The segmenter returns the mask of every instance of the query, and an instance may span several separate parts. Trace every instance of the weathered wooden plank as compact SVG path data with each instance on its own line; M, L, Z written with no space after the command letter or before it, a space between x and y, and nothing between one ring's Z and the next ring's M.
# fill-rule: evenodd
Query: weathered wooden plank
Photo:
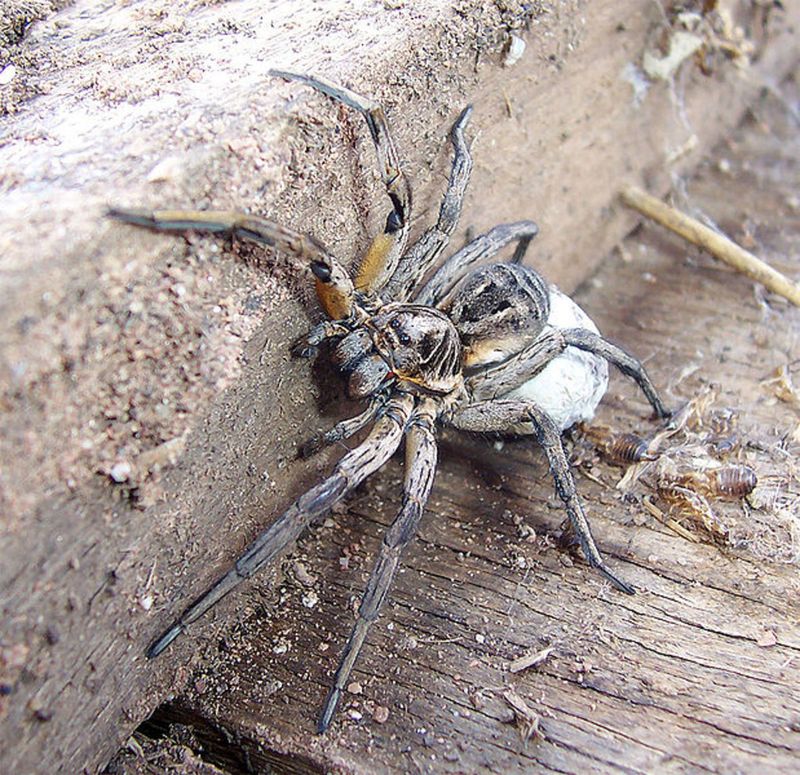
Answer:
M550 274L572 287L629 226L631 215L608 211L619 176L641 170L654 182L698 158L667 159L689 136L667 86L656 84L638 106L622 73L664 27L656 5L643 9L634 0L582 9L567 1L536 6L504 4L426 2L383 9L377 24L374 5L332 2L297 10L281 3L196 4L193 0L124 5L82 0L36 25L11 53L18 73L3 89L0 237L0 443L3 546L0 591L3 628L0 744L8 770L95 770L158 702L187 681L190 643L152 667L141 660L143 647L178 601L190 597L226 564L279 506L320 476L327 459L295 463L296 443L314 429L330 374L287 359L288 343L306 326L310 308L300 302L306 281L284 263L266 273L260 253L196 238L187 243L112 226L101 215L108 204L190 203L200 207L247 207L310 230L344 256L356 255L384 210L370 207L374 157L358 121L309 94L266 78L273 65L323 71L385 101L416 188L420 229L435 212L449 153L443 137L461 105L474 101L477 166L463 225L483 229L495 222L534 215L545 226L537 255ZM726 63L709 79L688 63L677 84L700 149L730 125L757 88L758 79L783 72L793 59L792 9L765 25L754 17L748 31L760 47L746 82ZM501 67L501 49L512 27L528 41L527 55L511 68ZM241 602L230 602L215 614L219 630Z
M180 721L198 732L223 729L237 741L208 749L245 751L255 771L284 757L303 756L305 772L330 768L351 772L397 771L610 772L792 772L800 754L800 700L795 690L800 674L800 634L796 536L778 529L800 513L797 472L797 407L775 399L765 381L778 365L796 363L799 311L670 238L646 226L609 261L578 296L609 335L648 357L648 368L676 405L712 381L720 384L720 402L740 412L745 457L765 481L778 476L795 499L788 513L768 509L734 516L773 524L771 542L756 535L737 549L688 542L646 516L638 496L628 503L614 487L623 472L597 460L580 483L600 546L615 568L640 591L630 598L613 591L579 560L571 560L551 542L561 518L541 454L516 441L499 453L483 442L447 437L439 475L419 539L409 552L385 613L359 663L341 718L327 738L312 735L314 720L383 530L391 519L401 478L399 464L383 470L339 513L300 542L296 553L287 560L275 610L246 613L221 650L198 634L206 664L185 694L158 714L161 723ZM736 235L744 220L757 236L757 251L795 276L800 235L792 197L797 184L797 138L790 115L770 97L754 109L755 117L688 184L688 201ZM620 429L651 432L644 401L619 377L598 419ZM510 686L541 716L541 736L523 744L501 693ZM514 674L507 667L516 655L548 645L555 652L535 670ZM760 192L742 206L741 190L753 176ZM520 530L519 515L537 532L534 538ZM749 171L742 182L725 171L732 167ZM379 707L390 709L384 724L375 719ZM254 582L256 598L270 583ZM293 569L299 561L305 570L299 580ZM311 591L320 601L308 608Z

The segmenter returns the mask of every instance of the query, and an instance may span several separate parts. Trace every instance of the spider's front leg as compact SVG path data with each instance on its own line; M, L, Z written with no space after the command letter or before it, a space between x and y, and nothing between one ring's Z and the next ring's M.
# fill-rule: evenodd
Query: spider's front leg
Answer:
M162 232L180 232L193 231L226 234L271 247L307 262L316 280L317 295L324 309L333 321L348 318L353 309L355 292L352 280L340 262L320 243L312 237L295 231L287 227L264 218L234 211L152 210L112 208L106 212L109 217L129 224Z
M456 120L451 130L451 137L454 153L448 185L441 204L437 223L426 231L409 249L402 257L391 279L383 290L384 298L400 301L406 300L423 277L434 264L448 243L458 224L473 165L470 149L464 134L472 112L472 106L467 106Z
M360 112L366 120L376 151L381 178L393 208L388 215L383 232L375 237L360 263L355 276L355 287L363 292L377 291L384 286L395 271L408 238L411 212L411 190L409 182L401 168L398 155L381 105L340 85L319 77L271 69L271 75L303 83Z
M536 437L546 454L557 492L564 504L577 539L589 564L597 569L618 589L628 594L634 594L634 588L614 574L605 564L595 543L577 491L559 429L548 415L531 402L506 400L491 400L480 402L453 410L446 418L447 422L457 429L480 433L502 433L522 423L531 423Z

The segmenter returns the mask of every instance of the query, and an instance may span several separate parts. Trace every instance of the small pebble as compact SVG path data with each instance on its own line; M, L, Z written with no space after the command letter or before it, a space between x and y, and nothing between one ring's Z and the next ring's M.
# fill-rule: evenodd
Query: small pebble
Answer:
M128 481L130 477L132 470L130 463L126 461L119 461L113 465L109 472L110 477L114 482L121 483Z
M388 707L382 705L378 705L374 710L373 715L373 719L376 723L381 724L385 723L388 719L389 715L389 711Z
M358 682L352 682L347 686L347 690L350 694L359 695L363 693L363 689L362 685Z
M10 84L14 78L16 74L16 68L14 64L9 64L1 69L0 70L0 86L4 86Z

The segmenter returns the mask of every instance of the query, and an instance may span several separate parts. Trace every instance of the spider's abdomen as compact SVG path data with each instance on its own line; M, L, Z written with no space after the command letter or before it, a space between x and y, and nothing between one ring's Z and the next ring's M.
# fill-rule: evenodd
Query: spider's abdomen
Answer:
M519 387L509 392L504 398L530 400L546 412L561 430L565 430L576 423L591 420L608 387L608 365L605 359L592 353L568 346L565 351L552 360L542 371ZM551 327L566 329L582 328L595 333L600 333L591 318L571 299L552 285L550 291L550 311L547 322ZM528 428L517 428L514 432L529 433Z
M547 282L531 268L513 264L497 264L478 268L465 277L442 306L451 318L463 340L465 352L465 367L474 372L491 365L502 363L535 342L548 328L569 329L582 328L599 334L592 320L574 301ZM567 347L530 380L505 394L496 394L495 398L529 400L545 411L562 431L577 422L591 419L607 388L608 368L605 359L574 347ZM509 429L512 433L531 433L532 427L521 426Z
M502 361L534 341L542 330L550 312L548 286L542 277L529 268L514 264L497 264L478 268L467 275L458 285L442 307L457 329L463 343L465 369Z

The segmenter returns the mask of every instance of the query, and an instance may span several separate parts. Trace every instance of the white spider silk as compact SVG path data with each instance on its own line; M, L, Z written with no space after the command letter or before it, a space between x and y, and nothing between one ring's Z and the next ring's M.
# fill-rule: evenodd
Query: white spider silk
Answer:
M577 422L591 420L608 386L608 365L605 359L574 347L568 347L564 352L553 360L535 377L507 394L503 398L518 398L533 401L550 416L562 432ZM550 286L550 313L547 323L554 328L582 328L596 333L600 333L591 318L571 299L554 286Z

